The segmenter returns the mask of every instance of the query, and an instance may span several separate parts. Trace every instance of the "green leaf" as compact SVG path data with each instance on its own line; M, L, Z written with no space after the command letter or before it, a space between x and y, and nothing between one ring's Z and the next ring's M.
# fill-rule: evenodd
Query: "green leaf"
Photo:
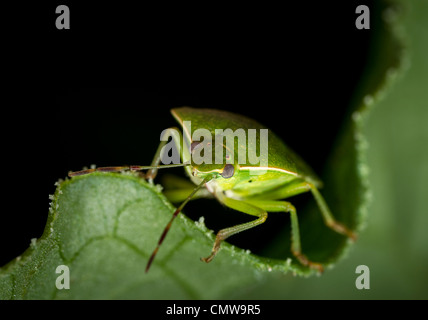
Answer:
M202 221L196 223L183 215L179 216L160 251L149 273L143 273L146 263L174 209L158 189L139 178L129 174L108 174L97 173L62 182L54 195L45 232L39 240L33 242L30 248L20 257L6 266L0 273L2 299L98 299L211 298L220 296L238 284L247 283L253 279L254 275L267 267L246 252L226 244L223 249L223 254L210 265L205 265L198 261L200 257L211 251L213 240L213 234L206 229ZM70 290L56 290L56 268L61 265L69 266L70 273ZM203 266L205 273L198 272ZM247 267L255 265L255 269Z
M212 263L204 264L197 260L211 251L215 235L206 228L202 220L194 222L182 214L176 220L149 273L143 273L146 263L174 209L158 188L131 174L116 174L97 173L86 176L77 177L60 183L53 198L44 235L32 244L26 252L0 270L0 299L214 299L239 295L239 289L246 288L277 278L278 274L290 273L306 276L315 273L300 265L288 250L289 259L279 260L260 257L226 243ZM391 75L397 74L401 61L400 43L387 24L379 22L377 35L373 41L373 51L365 78L356 92L347 121L332 153L323 177L325 184L323 193L337 220L357 230L361 230L367 213L370 194L368 187L368 171L366 159L366 145L363 126L371 109L390 85ZM325 227L318 210L312 201L302 212L300 223L304 251L312 260L334 265L350 246L348 240ZM61 265L69 266L70 273L70 290L58 290L56 286L57 277L56 268ZM288 229L277 242L278 248L274 245L265 252L284 252L290 237Z
M325 198L336 218L359 233L364 229L372 194L370 189L369 176L370 169L367 162L367 154L368 144L364 129L365 124L370 116L370 112L385 95L403 69L404 48L397 31L398 23L396 19L399 9L386 2L378 2L374 8L384 20L374 21L371 27L376 30L372 39L370 58L359 84L354 93L347 119L332 151L323 176L326 187L324 191ZM322 234L317 241L311 243L310 250L314 252L314 256L320 256L317 261L324 261L332 265L342 256L347 253L350 244L348 240L333 232ZM313 224L322 225L322 220L313 205L307 217ZM309 229L311 224L306 224ZM386 19L389 14L389 20Z
M428 77L428 40L428 2L400 0L389 3L378 8L385 23L372 24L372 29L379 32L372 42L373 52L367 66L366 74L356 94L354 103L358 105L361 101L371 102L356 119L360 138L368 141L368 149L361 154L369 170L368 178L370 193L362 193L372 200L363 218L365 227L356 243L348 251L347 258L340 261L332 272L327 272L320 278L303 279L290 277L272 277L252 291L240 294L239 298L254 299L261 297L272 299L427 299L428 241L428 214L426 196L428 187L428 92L426 84ZM355 272L357 265L367 265L370 269L370 290L356 290L355 281L358 276ZM329 196L329 204L333 206L331 199L333 194ZM337 190L338 195L345 193ZM326 170L326 176L331 172Z
M369 183L369 167L367 163L367 139L365 135L364 128L372 110L383 97L403 68L403 45L397 30L400 22L393 18L398 16L397 8L384 2L380 2L371 10L376 9L374 16L383 16L385 20L373 21L372 27L375 31L371 45L371 51L369 60L359 86L355 90L346 120L331 152L322 178L324 185L322 192L333 214L337 220L359 233L364 229L372 195ZM313 200L299 216L303 252L314 261L320 262L332 268L347 253L352 244L350 240L334 232L325 226L316 204ZM279 252L290 237L288 229L284 231L269 250L269 254Z

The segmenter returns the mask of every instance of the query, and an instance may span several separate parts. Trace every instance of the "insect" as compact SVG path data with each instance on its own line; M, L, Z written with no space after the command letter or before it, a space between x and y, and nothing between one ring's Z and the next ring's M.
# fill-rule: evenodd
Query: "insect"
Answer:
M172 143L176 146L183 163L177 164L162 164L163 149L167 143L167 139L161 142L151 166L130 166L104 167L68 173L71 177L96 172L115 172L126 170L138 171L147 170L146 178L151 184L159 169L182 166L193 183L191 188L187 187L172 194L175 202L181 202L163 232L155 249L146 266L147 273L174 220L190 199L207 195L214 196L219 202L228 207L255 217L252 221L223 229L217 233L211 253L201 260L207 263L213 260L219 251L222 241L238 233L255 227L264 223L268 217L268 212L280 212L289 213L291 218L291 251L298 261L303 265L322 272L323 268L321 263L310 261L302 252L297 212L294 206L284 199L306 192L311 192L317 204L326 225L333 230L355 241L356 234L340 223L336 221L318 189L322 184L320 180L306 163L269 130L267 155L263 157L264 165L250 163L247 157L242 161L236 152L243 149L248 153L256 151L260 137L256 139L255 143L248 140L243 143L238 139L232 139L232 145L225 144L223 138L227 138L238 130L247 134L252 130L267 130L261 124L244 116L225 111L184 107L170 110L183 129L183 133L174 128L164 130L165 135L172 136ZM222 133L220 143L216 143L216 151L222 151L219 158L224 161L215 161L195 162L194 157L212 146L212 140L194 140L191 130L185 125L189 121L193 130L203 128L218 139L218 129L232 129ZM261 146L258 151L261 155Z

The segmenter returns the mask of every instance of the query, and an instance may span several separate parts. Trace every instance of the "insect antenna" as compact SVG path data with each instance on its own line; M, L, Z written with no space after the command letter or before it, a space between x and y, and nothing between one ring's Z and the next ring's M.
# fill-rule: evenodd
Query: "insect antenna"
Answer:
M71 177L89 174L95 172L118 172L126 170L134 171L138 171L154 169L171 168L188 166L191 164L189 163L185 164L171 164L167 165L149 166L122 166L102 167L96 168L78 171L73 172L69 172L69 176Z
M147 264L145 271L147 273L149 270L151 265L154 260L156 255L166 236L174 220L182 210L187 203L187 202L191 200L192 198L201 187L210 180L210 178L206 178L197 186L196 187L192 192L181 204L175 211L171 219L165 228L158 242L157 246L153 252Z

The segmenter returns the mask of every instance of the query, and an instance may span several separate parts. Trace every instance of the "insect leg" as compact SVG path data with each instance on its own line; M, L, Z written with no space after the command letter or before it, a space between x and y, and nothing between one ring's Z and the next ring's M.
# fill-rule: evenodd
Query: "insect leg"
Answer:
M149 170L146 175L146 179L151 183L153 183L153 181L156 176L158 171L158 167L161 162L162 158L162 150L167 143L167 141L162 141L167 137L172 137L173 142L179 153L180 157L183 162L189 160L188 151L186 146L182 146L182 135L179 129L175 128L169 128L164 131L161 137L161 142L157 150L154 158L151 165L151 166L155 168Z
M207 263L211 262L220 249L221 242L229 237L238 233L252 228L265 222L268 215L266 211L258 207L240 200L232 199L224 196L220 196L219 200L228 207L244 213L258 217L258 219L242 224L238 225L228 228L220 230L217 234L211 254L205 258L201 258L201 260Z
M340 223L336 221L326 203L324 199L318 190L314 185L310 184L310 190L312 193L322 214L324 221L327 226L333 230L350 238L354 241L357 239L357 235L346 227Z
M312 183L302 180L297 180L282 187L269 192L265 194L261 194L260 196L253 197L254 200L279 200L294 196L306 192L311 191L322 214L323 219L326 225L333 230L350 238L355 241L357 237L355 233L350 230L342 224L336 221L330 210L327 205L324 199L316 187Z
M308 259L302 252L301 246L299 226L297 214L295 207L291 203L284 201L274 201L252 200L247 201L247 202L257 206L269 212L289 212L291 217L291 250L294 256L304 265L317 270L320 272L323 272L323 266L319 263L313 262Z

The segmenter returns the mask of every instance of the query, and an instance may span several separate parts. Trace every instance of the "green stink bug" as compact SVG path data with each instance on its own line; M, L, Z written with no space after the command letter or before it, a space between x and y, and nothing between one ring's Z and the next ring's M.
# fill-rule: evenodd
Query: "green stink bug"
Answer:
M173 128L165 130L161 137L161 142L151 166L131 166L105 167L69 173L71 177L96 171L111 172L126 170L140 171L147 170L146 179L152 184L159 168L166 168L184 166L187 174L196 187L182 189L169 194L168 198L174 202L182 202L165 228L154 251L147 264L146 271L147 273L175 218L183 208L187 202L196 197L213 196L222 204L235 210L254 216L255 220L220 230L217 234L211 254L200 260L209 263L218 252L222 241L238 233L252 228L265 222L268 216L267 212L289 212L291 217L292 243L292 254L304 265L322 272L323 266L319 263L310 261L302 252L297 213L295 207L284 199L306 192L312 192L326 225L335 231L355 240L356 234L335 220L318 189L322 183L308 165L269 130L253 120L237 114L218 110L183 107L170 110L183 129L183 133ZM164 164L165 149L167 141L170 136L183 163ZM234 139L239 131L250 138L252 130L260 131L260 135L247 140ZM204 140L194 139L197 130L204 130ZM256 154L258 149L259 155L257 164L250 160L250 154ZM211 152L213 145L210 135L215 137L215 155ZM262 130L267 134L266 141L261 138ZM266 142L265 154L262 154L263 142ZM240 150L245 150L244 158L239 155ZM232 143L224 143L224 138Z

